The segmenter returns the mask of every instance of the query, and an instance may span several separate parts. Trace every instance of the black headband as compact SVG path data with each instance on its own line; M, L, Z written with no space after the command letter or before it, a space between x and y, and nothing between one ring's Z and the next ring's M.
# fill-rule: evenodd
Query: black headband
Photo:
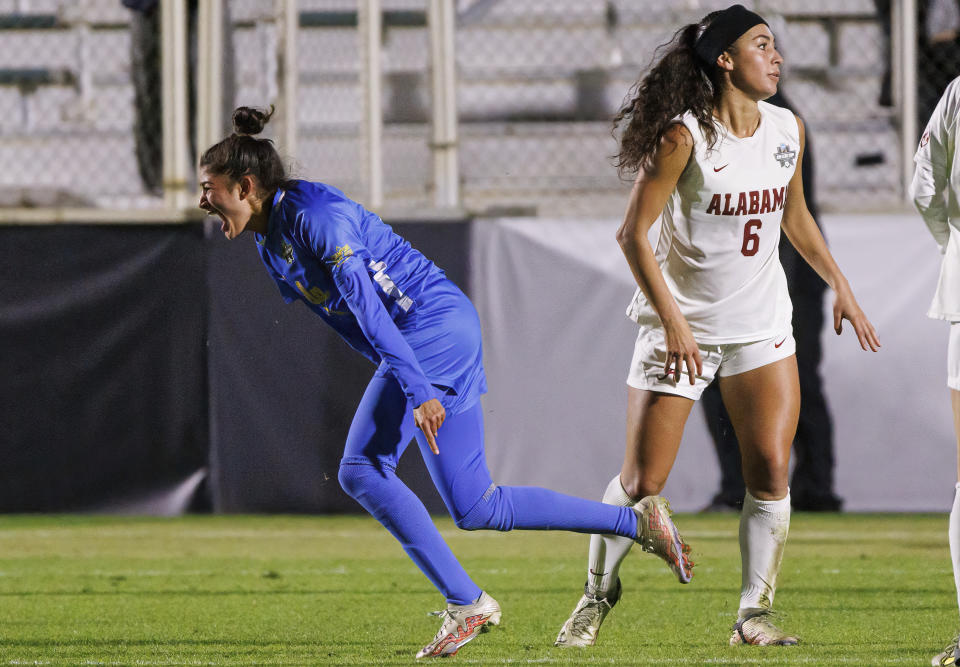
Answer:
M717 58L732 44L751 28L759 24L768 25L762 17L739 4L736 4L720 12L695 42L694 49L699 60L708 67L712 67L716 65Z

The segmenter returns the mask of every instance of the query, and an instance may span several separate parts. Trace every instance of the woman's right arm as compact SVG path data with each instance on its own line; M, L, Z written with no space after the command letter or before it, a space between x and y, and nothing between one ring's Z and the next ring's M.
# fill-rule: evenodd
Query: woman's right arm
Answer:
M702 363L699 350L689 326L667 286L647 236L651 227L660 216L690 158L693 142L689 130L678 122L668 129L650 163L641 168L633 186L624 220L617 233L617 239L638 284L658 315L664 327L667 350L665 373L674 375L678 380L685 364L690 383L694 385L695 375L702 373Z
M945 253L950 234L946 193L950 186L950 165L955 137L951 137L956 122L955 109L949 109L948 101L952 97L948 89L937 105L926 127L918 149L915 155L915 172L910 188L910 193L917 209L920 213L940 248L941 253ZM951 83L950 90L956 86Z

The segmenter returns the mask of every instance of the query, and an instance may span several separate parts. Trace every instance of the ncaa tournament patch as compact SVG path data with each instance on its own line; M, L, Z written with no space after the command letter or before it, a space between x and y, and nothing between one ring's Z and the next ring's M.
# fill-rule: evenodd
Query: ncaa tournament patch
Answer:
M776 151L774 154L775 159L779 162L780 166L786 168L794 166L797 153L786 144L784 142L778 146Z

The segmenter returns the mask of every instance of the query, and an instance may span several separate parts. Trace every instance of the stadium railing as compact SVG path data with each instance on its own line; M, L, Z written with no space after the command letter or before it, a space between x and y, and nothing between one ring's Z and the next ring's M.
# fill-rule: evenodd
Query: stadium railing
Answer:
M189 65L185 0L165 0L166 57L180 72L169 72L164 107L167 166L164 197L151 195L138 180L132 131L128 11L113 0L87 0L82 3L59 2L57 12L0 14L0 104L6 105L4 163L20 166L0 177L0 220L193 219L193 176L190 125L195 126L194 146L210 144L223 133L223 106L276 103L280 113L272 135L286 154L296 156L296 174L333 182L379 209L428 212L438 208L438 183L453 178L457 202L471 213L507 209L545 214L619 214L626 191L608 161L615 147L608 120L652 55L677 26L712 8L698 2L696 10L648 0L477 1L463 6L452 25L453 35L430 34L431 14L454 7L452 0L387 0L358 4L325 0L231 3L230 32L217 36L217 20L201 13L224 0L202 1L196 67ZM789 70L784 89L808 123L816 144L821 199L826 210L863 210L904 206L916 130L916 52L916 0L892 2L893 29L888 46L872 0L757 2L756 9L776 15ZM235 49L236 99L216 99L217 39L231 39ZM433 98L456 99L456 114L442 141L431 130L439 122ZM456 78L432 78L432 51L444 38L450 44L443 56ZM878 94L888 61L894 73L894 106L881 105ZM197 116L191 119L186 94L189 68L197 70Z

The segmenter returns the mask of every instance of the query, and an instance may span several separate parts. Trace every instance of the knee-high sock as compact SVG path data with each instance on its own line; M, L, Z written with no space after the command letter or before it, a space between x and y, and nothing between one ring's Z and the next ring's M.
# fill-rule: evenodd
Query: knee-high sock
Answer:
M483 413L479 403L460 413L448 416L438 435L439 456L431 453L422 433L416 435L427 468L441 497L459 527L468 530L562 530L587 533L610 533L632 538L637 534L637 519L634 510L584 499L537 487L498 486L493 483L486 462L484 448Z
M740 522L739 538L742 563L742 583L739 613L740 617L753 610L772 608L777 581L789 528L790 512L790 492L782 499L773 501L758 500L747 490L745 497Z
M418 567L452 604L469 604L476 600L482 592L465 571L441 536L423 504L411 490L397 477L393 468L387 465L376 466L357 457L344 458L341 463L339 476L342 487L393 535Z
M620 565L634 543L634 540L614 535L593 534L590 539L588 562L588 576L587 580L589 592L595 595L604 596L615 588ZM637 503L623 490L618 473L609 483L602 497L603 503L625 507L632 507Z
M948 536L954 576L958 599L958 607L960 607L960 482L956 486L954 502L949 517L949 525Z
M591 534L599 532L628 536L631 541L637 533L638 523L637 515L631 509L587 500L538 487L498 486L491 484L488 491L464 517L455 519L456 526L468 530L561 530Z

